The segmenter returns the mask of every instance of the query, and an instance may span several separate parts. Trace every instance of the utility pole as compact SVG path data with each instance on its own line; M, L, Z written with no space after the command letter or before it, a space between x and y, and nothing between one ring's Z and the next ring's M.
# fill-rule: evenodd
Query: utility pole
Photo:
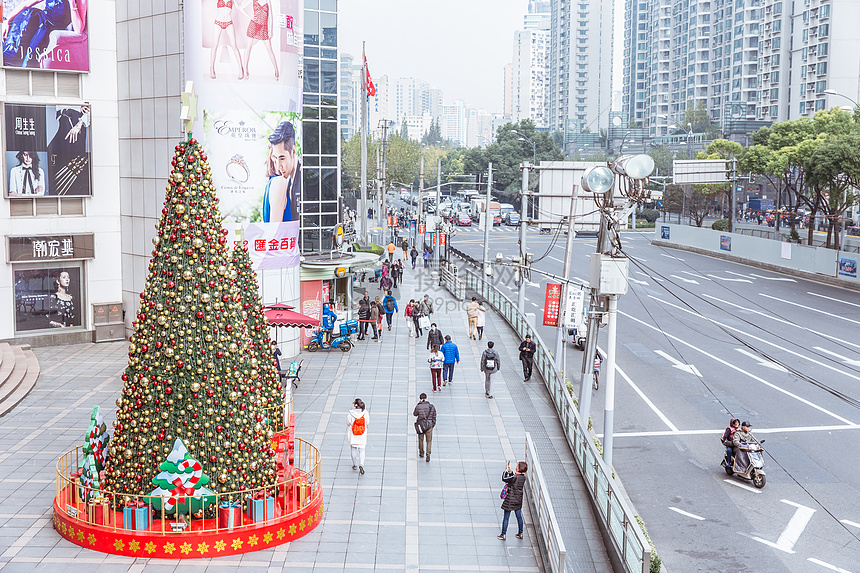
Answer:
M441 244L441 218L439 214L439 208L441 200L441 156L437 160L437 168L436 203L436 213L434 219L437 223L435 226L436 247L434 250L434 256L437 270L439 268L439 264Z
M733 157L732 159L731 206L731 213L729 219L729 232L734 232L734 227L736 216L736 191L737 171L736 167L737 159ZM775 224L776 236L777 240L779 240L779 205L776 206L777 212L777 220ZM778 197L778 202L779 200L781 197Z
M424 156L423 149L420 156L419 179L419 184L417 202L417 211L418 209L416 227L416 247L418 244L418 236L420 232L420 227L422 219L422 194L424 187ZM423 258L423 240L421 252Z
M603 458L608 467L612 467L614 412L616 345L617 319L617 294L610 294L608 304L609 319L607 344L605 397Z
M484 208L484 245L483 256L484 272L486 276L486 271L489 267L489 232L493 222L492 221L490 210L491 193L492 187L492 161L488 165L488 176L486 194L486 198Z
M360 223L359 231L361 241L366 245L369 243L367 230L368 225L367 210L367 132L366 128L367 124L367 86L366 82L367 74L367 67L365 53L365 45L363 41L362 52L363 56L361 90L361 127L360 131L361 141L361 182L359 216L358 218Z
M557 328L555 355L556 366L562 376L562 380L564 380L565 371L564 373L562 356L565 351L565 341L566 335L564 321L563 319L569 319L565 315L569 293L570 263L572 257L572 253L574 238L574 222L575 202L578 195L578 187L574 187L570 201L567 237L563 267L563 273L562 294L559 307L560 309Z
M527 230L526 215L529 192L528 188L529 176L529 164L524 161L521 165L522 174L521 193L521 202L519 227L519 246L521 262L521 266L519 270L520 278L518 287L517 306L519 313L525 315L525 275L524 270L526 262L526 228Z

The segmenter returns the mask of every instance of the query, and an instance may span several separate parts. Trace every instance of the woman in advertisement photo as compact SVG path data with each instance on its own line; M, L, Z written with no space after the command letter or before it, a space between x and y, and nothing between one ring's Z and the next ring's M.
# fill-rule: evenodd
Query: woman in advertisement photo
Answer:
M211 79L216 79L215 62L223 40L226 44L235 54L236 63L239 67L239 74L238 79L242 80L245 76L245 70L243 66L241 55L236 38L235 29L232 12L234 0L214 0L216 3L216 13L213 28L212 44L210 58L210 75Z
M245 80L250 77L249 63L252 50L257 43L262 41L265 46L273 67L275 80L279 79L278 63L271 44L273 20L275 16L271 9L269 0L254 0L243 2L240 6L247 16L251 19L246 32L249 42L245 52L244 60ZM246 10L248 5L252 5L253 14Z
M2 31L3 41L4 65L14 67L38 67L40 58L47 52L52 32L66 30L76 17L80 26L80 14L86 12L86 3L81 7L78 0L23 0L4 18ZM44 7L37 8L38 4Z
M16 166L11 168L9 175L9 183L8 192L10 196L34 196L47 195L47 188L45 174L43 170L40 166L40 161L39 154L34 151L28 150L23 150L18 152L15 156L18 162Z
M73 296L69 292L70 284L71 280L69 272L63 270L56 281L57 291L50 295L49 302L48 318L50 326L55 327L67 327L76 325L75 305Z
M282 121L268 138L269 144L269 156L267 160L267 172L269 179L266 185L262 207L262 216L263 222L279 222L298 221L298 212L301 193L301 163L297 153L294 127L290 121Z

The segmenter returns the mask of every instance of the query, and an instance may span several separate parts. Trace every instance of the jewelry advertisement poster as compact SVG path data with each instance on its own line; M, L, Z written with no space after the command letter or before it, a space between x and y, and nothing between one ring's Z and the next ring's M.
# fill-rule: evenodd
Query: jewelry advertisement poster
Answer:
M25 197L92 196L91 159L90 106L27 105L7 103L4 108L5 116L5 166L6 197Z
M203 121L195 134L201 141L208 156L225 223L265 225L298 220L301 200L301 138L302 66L300 52L302 45L303 0L185 0L185 62L186 80L193 81L199 100L199 114ZM277 234L277 224L271 230L257 231L267 236Z

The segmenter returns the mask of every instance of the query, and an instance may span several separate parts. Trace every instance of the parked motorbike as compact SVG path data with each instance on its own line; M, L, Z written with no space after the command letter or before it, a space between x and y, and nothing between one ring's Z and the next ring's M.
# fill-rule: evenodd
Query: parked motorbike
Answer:
M314 352L318 350L332 350L338 348L344 352L349 352L353 346L350 336L358 333L358 324L356 320L347 320L339 325L338 333L332 332L330 342L324 342L324 330L318 328L314 332L314 337L310 340L307 348L309 352Z
M763 470L764 464L764 459L763 454L765 451L761 445L765 440L759 442L741 442L739 449L747 455L745 456L739 451L731 461L727 451L721 463L727 475L731 476L733 475L747 480L751 480L754 486L759 489L763 488L766 483L766 476ZM742 466L744 456L748 461L746 467Z

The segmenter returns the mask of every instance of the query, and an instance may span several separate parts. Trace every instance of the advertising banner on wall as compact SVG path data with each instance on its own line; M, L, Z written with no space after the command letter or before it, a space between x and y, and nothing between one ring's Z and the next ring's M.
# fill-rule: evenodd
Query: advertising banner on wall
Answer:
M285 268L298 266L300 262L299 229L299 221L264 224L249 224L244 227L244 245L248 250L253 265L255 270L277 268Z
M301 282L300 290L301 296L301 314L320 320L322 319L322 308L323 300L322 289L323 281L319 280L308 280ZM314 336L314 328L303 328L301 331L301 344L304 348Z
M1 7L3 30L3 66L7 67L85 72L89 71L89 53L87 23L87 12L88 2L84 0L47 0L36 2L32 0L5 0Z
M15 330L19 332L32 330L81 326L82 314L84 307L81 297L81 271L79 267L61 267L24 270L15 270L14 276L15 316Z
M30 105L6 103L5 108L5 131L4 136L6 176L6 197L27 197L92 196L90 113L90 106Z
M544 308L543 325L557 327L559 322L559 318L561 293L561 284L553 283L547 283L546 288Z
M184 3L185 19L185 79L194 83L202 125L198 123L195 134L201 141L207 153L225 222L250 223L269 223L297 221L301 196L301 112L302 66L300 58L303 0L285 0L221 1L188 0Z

